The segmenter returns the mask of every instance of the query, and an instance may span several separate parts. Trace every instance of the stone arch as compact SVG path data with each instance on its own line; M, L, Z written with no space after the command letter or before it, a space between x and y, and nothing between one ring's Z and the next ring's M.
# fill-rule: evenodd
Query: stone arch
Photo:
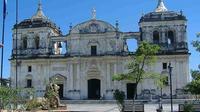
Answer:
M51 77L50 76L50 81L51 81L57 84L61 84L65 82L67 79L68 78L60 74L57 74L55 75Z

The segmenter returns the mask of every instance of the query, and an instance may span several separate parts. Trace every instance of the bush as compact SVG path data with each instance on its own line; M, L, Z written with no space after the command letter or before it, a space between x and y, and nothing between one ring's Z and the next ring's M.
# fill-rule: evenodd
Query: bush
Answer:
M26 103L26 110L30 110L28 111L33 110L41 109L42 104L35 99L33 99L29 101Z
M116 100L121 112L123 112L124 108L124 107L125 93L123 91L115 90L114 95L113 93L115 100Z
M19 97L18 96L18 90L17 89L13 89L8 87L0 86L0 98L2 105L1 103L1 108L4 109L10 105L11 103L15 103Z
M190 103L185 102L183 106L184 108L184 112L193 112L193 105Z

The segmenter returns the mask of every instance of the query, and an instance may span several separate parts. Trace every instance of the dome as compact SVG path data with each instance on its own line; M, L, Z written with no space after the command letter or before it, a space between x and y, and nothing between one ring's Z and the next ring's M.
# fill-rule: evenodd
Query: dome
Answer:
M116 28L110 24L104 21L93 19L90 20L82 23L81 23L72 28L71 33L100 33L111 32L115 32L116 30Z
M33 18L23 20L23 21L16 25L14 25L14 27L15 29L17 25L17 28L22 28L20 29L27 28L32 28L45 27L49 27L54 29L59 33L61 33L61 31L59 27L57 27L55 23L54 23L45 16L42 10L42 7L40 2L39 1L38 8L36 14L31 17Z

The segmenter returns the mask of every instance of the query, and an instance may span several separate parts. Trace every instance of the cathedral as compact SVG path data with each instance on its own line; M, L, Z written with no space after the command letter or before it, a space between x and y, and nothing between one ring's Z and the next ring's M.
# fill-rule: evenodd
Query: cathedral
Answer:
M126 65L131 60L131 56L134 56L134 52L130 52L127 43L127 39L135 39L139 45L141 41L146 41L160 46L161 50L157 55L157 59L156 64L144 69L147 71L152 71L160 74L165 75L169 78L169 71L168 66L170 62L173 68L172 71L173 95L179 94L176 92L182 89L189 81L189 58L190 54L188 49L187 36L187 18L183 15L182 11L178 12L170 11L165 7L163 0L158 0L158 4L155 10L146 14L143 14L139 21L138 32L124 32L120 30L118 22L114 25L102 20L96 19L96 10L92 9L92 15L91 19L80 23L74 26L70 26L70 29L67 35L62 35L61 30L43 13L41 3L38 4L38 8L36 14L31 17L20 22L13 27L12 48L12 55L10 59L11 73L11 87L28 88L34 88L38 97L43 96L47 85L51 80L60 87L59 92L60 98L73 100L94 99L100 99L102 98L106 100L113 99L113 92L117 89L124 91L127 99L133 98L133 89L135 86L134 82L126 81L112 81L113 74L126 73L128 69ZM142 98L146 92L156 95L160 95L160 91L152 79L146 79L137 86L137 96ZM169 96L169 90L170 86L169 79L165 82L165 86L162 90L164 95Z

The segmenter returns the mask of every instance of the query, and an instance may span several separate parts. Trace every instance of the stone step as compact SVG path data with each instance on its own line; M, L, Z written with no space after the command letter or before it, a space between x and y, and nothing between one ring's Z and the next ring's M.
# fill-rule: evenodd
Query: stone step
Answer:
M61 103L64 104L116 104L116 101L114 100L61 100ZM135 103L138 104L143 103L148 101L142 100L136 100ZM125 102L132 102L132 100L125 100Z
M64 104L116 104L116 101L114 100L61 100L61 103ZM158 102L158 100L150 100L152 101L146 100L136 100L135 103L138 104L157 104ZM176 104L182 104L186 101L190 101L191 102L195 99L173 99L173 103ZM164 104L170 104L170 99L163 99L162 102ZM132 100L125 100L125 102L132 102Z

